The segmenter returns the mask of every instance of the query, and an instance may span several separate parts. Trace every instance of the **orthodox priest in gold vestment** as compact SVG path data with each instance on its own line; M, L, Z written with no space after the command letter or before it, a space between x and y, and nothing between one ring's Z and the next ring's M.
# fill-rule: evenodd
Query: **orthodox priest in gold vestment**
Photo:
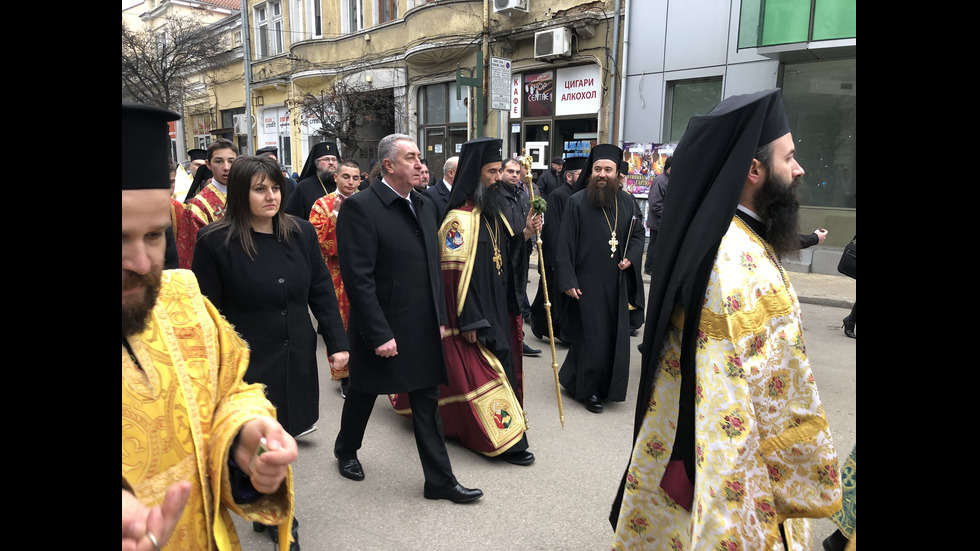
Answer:
M609 520L616 529L612 549L731 550L811 550L808 518L828 517L842 506L837 454L806 353L799 300L779 259L799 249L796 187L804 172L794 157L795 147L778 89L725 99L707 115L692 119L673 156L672 180L682 184L667 196L654 258L634 429L635 444Z
M171 224L168 206L167 154L170 148L166 122L180 117L175 113L158 108L123 103L122 286L122 425L123 549L149 540L156 548L183 550L235 550L241 548L230 513L278 527L282 550L290 547L293 500L291 463L297 457L296 443L276 420L276 410L266 398L262 386L242 381L249 363L249 347L201 292L193 273L187 270L163 270L164 232ZM181 507L169 506L168 488L181 487ZM160 523L154 511L162 505L168 512ZM258 448L264 438L265 449Z

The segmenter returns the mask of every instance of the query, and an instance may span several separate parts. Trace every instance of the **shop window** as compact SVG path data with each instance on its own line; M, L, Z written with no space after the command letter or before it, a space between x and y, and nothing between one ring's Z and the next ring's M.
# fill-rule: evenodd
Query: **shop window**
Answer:
M466 131L467 109L462 100L456 100L455 83L438 83L418 88L417 102L418 144L427 163L434 182L443 177L442 170L444 161L459 152L459 148L466 140Z
M856 59L848 59L784 65L782 80L782 94L793 138L797 145L795 156L805 171L799 189L801 206L843 208L856 208Z
M739 28L739 48L748 48L834 39L856 38L856 0L744 0L741 5Z
M722 80L720 76L712 78L669 82L667 88L665 114L665 127L663 135L667 137L667 142L675 143L679 141L686 130L690 117L707 114L722 100Z

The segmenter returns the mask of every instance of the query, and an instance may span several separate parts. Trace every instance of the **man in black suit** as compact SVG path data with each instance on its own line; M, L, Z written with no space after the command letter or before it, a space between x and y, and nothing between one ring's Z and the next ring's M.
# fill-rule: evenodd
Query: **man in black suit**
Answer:
M425 480L423 495L428 499L447 499L457 503L473 501L484 495L481 490L462 487L453 474L437 409L440 386L449 382L440 341L448 319L440 269L437 210L433 202L412 189L421 176L420 151L410 136L393 133L379 141L378 154L382 164L382 178L345 201L343 217L338 217L337 232L341 274L349 298L350 384L334 449L341 475L353 480L363 480L365 474L357 456L377 395L408 392L411 404L413 426Z
M440 223L444 217L447 210L449 199L456 172L459 156L453 156L446 160L443 169L444 176L440 181L429 186L423 193L425 195L434 201L438 210L437 215Z

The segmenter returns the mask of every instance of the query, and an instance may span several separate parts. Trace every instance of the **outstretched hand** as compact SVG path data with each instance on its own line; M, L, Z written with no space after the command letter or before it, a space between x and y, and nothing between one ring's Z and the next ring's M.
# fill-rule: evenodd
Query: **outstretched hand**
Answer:
M149 508L138 501L135 495L126 489L122 489L122 551L153 551L166 545L183 512L189 497L191 485L189 481L180 481L170 486L167 490L162 505ZM152 542L148 532L156 539L156 545Z

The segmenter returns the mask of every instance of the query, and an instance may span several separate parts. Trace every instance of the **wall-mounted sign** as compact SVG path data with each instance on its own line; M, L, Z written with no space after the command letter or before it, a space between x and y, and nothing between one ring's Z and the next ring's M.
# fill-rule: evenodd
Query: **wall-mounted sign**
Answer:
M490 57L490 108L494 110L509 111L511 106L510 95L511 69L511 60L503 58Z
M584 65L558 69L554 87L555 105L555 116L579 114L597 114L601 104L601 79L598 65Z

